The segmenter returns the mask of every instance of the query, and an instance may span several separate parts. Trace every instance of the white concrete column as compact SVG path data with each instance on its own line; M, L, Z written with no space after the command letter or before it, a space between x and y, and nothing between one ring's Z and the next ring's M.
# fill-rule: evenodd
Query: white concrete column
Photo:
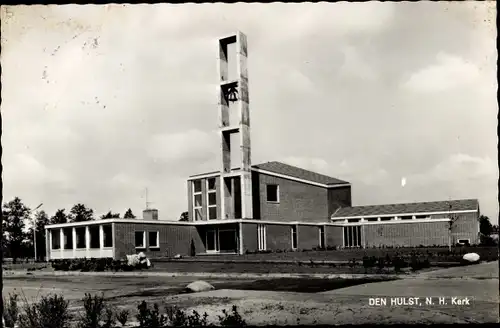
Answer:
M115 223L112 223L112 243L113 249L112 247L113 251L113 258L116 259L116 255L115 248L116 250L115 241Z
M46 261L49 262L51 257L51 239L50 241L51 230L45 228L45 235L46 253Z
M77 239L76 231L75 227L72 227L72 232L71 230L72 235L73 257L74 258L76 258L77 241Z
M104 247L104 236L103 225L99 225L99 237L100 249L103 249Z
M86 255L87 259L89 257L90 247L90 233L88 224L85 228L85 237L86 251Z
M63 258L64 252L64 235L63 228L60 228L59 230L60 246L60 250L61 258Z

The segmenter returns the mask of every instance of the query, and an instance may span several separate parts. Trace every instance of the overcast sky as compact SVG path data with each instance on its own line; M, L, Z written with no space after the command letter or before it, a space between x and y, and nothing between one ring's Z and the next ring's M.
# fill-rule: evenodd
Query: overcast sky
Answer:
M152 206L159 209L160 219L177 219L187 208L187 176L220 169L217 111L217 38L240 30L248 36L252 162L281 161L352 182L353 205L478 198L482 212L497 223L498 217L496 34L494 2L342 3L310 4L253 4L57 6L2 7L2 52L3 180L4 202L18 195L30 208L44 202L43 208L52 216L57 208L69 209L76 203L84 203L100 215L110 210L123 213L129 206L138 217L144 208L146 186Z

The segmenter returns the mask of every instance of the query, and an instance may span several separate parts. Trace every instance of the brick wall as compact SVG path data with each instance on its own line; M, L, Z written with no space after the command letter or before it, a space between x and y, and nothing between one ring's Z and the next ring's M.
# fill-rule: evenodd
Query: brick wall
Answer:
M319 247L319 226L314 226L298 225L298 249L304 250L302 249L310 250L316 247Z
M351 185L346 187L332 188L328 190L328 205L329 203L328 212L329 219L333 213L340 207L348 207L352 206L351 191Z
M421 223L407 223L385 224L372 224L364 226L364 239L367 247L386 245L387 246L417 246L422 245L426 246L437 245L448 245L448 222L423 222Z
M258 250L258 241L257 228L257 224L247 224L243 223L242 225L241 223L242 228L243 242L243 250L244 254L247 250L251 251L255 251ZM266 237L269 239L269 235ZM269 244L269 240L267 241Z
M325 236L326 246L342 246L343 240L343 235L342 227L334 226L326 226L325 229Z
M254 210L260 206L260 215L256 217L265 220L282 222L287 221L325 222L328 218L328 192L326 188L319 187L295 181L259 173L257 181L252 182L260 188L254 190L254 202L259 201L259 206L254 206ZM279 187L279 203L273 203L267 202L267 184L277 184Z
M278 225L266 224L267 236L266 240L267 244L267 250L292 250L291 229L291 225Z
M142 251L150 258L175 256L176 254L189 255L191 247L191 240L194 240L195 248L197 253L204 253L205 249L204 244L201 239L196 227L184 225L163 225L147 224L139 223L115 223L115 258L124 258L126 255L135 254ZM146 249L135 249L135 231L146 231ZM148 231L159 231L159 237L160 245L159 249L153 249L149 248Z

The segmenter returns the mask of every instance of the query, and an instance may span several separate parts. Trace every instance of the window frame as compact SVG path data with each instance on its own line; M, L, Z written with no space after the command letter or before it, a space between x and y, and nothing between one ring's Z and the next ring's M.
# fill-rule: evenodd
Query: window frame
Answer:
M199 221L203 220L203 214L202 209L203 211L203 205L202 200L200 205L198 207L196 204L196 196L200 196L201 201L203 197L202 195L203 191L202 184L202 180L200 179L201 180L196 180L192 181L193 199L192 198L193 204L193 221ZM196 191L196 190L195 186L198 181L200 184L200 191ZM197 210L201 211L200 212L200 218L197 218Z
M72 227L68 227L66 228L62 228L64 245L64 249L67 250L72 250L75 246L75 242L73 239L73 231ZM69 243L71 247L67 247ZM67 231L69 231L69 234L66 234ZM70 244L68 241L69 239L71 242Z
M159 249L160 247L159 235L159 231L158 230L156 231L148 231L148 248L151 249ZM156 233L156 245L151 245L151 233Z
M318 244L320 248L325 248L326 241L325 236L325 226L320 226L319 228L318 226L319 240L319 244Z
M146 231L141 230L139 231L135 231L134 234L134 243L135 249L145 249L146 247ZM138 246L137 243L137 233L142 233L143 235L143 239L142 246Z
M257 233L258 239L258 249L259 251L263 251L267 250L267 229L265 224L258 224L258 235Z
M210 220L216 220L218 219L217 208L217 189L216 185L217 181L216 178L207 178L206 181L206 188L207 192L206 199L206 207L207 219ZM210 197L211 193L215 195L215 204L210 205ZM210 217L210 210L211 208L215 208L215 217L213 218ZM214 189L210 189L210 185L209 183L210 179L214 181Z
M75 227L75 235L76 237L74 242L75 242L76 249L82 250L87 248L86 241L87 230L85 226L81 227ZM83 230L83 238L80 239L79 236L82 236L78 234L79 230ZM79 247L79 243L81 240L82 239L83 241L83 247Z
M292 250L296 250L298 247L298 229L297 225L292 225L291 230L291 238Z
M276 204L280 203L280 191L279 184L266 184L266 202L268 203L272 203ZM270 195L269 191L269 187L276 187L276 200L269 200L269 195Z
M89 238L90 240L89 245L89 249L93 249L93 250L102 248L101 247L100 242L100 229L98 225L89 225L88 228ZM97 243L93 237L97 237ZM92 234L95 233L95 235Z

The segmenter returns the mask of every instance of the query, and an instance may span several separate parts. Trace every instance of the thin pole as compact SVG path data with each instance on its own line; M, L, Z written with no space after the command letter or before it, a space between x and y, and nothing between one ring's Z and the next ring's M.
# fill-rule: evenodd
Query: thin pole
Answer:
M33 228L34 246L34 255L35 263L37 260L37 250L36 233L36 215L33 219ZM33 211L32 209L32 212L36 210L42 206L43 204L44 203L40 203Z

